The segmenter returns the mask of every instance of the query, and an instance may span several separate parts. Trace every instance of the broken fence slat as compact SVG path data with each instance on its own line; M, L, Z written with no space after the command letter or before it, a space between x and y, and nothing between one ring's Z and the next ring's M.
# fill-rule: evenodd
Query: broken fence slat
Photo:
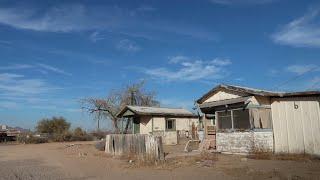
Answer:
M131 156L137 156L139 159L142 158L146 160L164 160L164 155L162 143L162 138L158 136L149 135L131 134L124 135L122 134L111 134L106 136L106 144L105 151L106 153L118 156L126 155Z

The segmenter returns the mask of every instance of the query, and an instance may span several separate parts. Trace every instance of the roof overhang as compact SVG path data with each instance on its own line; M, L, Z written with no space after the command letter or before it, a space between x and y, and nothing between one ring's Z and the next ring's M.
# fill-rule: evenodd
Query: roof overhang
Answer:
M277 92L264 90L251 88L238 86L222 84L220 84L209 91L196 101L198 104L202 104L203 103L210 97L217 92L221 90L225 90L232 91L234 92L247 94L249 96L255 96L274 97L296 97L315 96L320 96L320 91L311 91L291 92Z
M158 116L175 117L184 117L193 118L197 118L198 116L194 114L186 114L178 113L180 114L174 113L166 113L148 112L144 112L136 111L136 110L129 107L130 106L125 106L117 115L118 118L126 117L141 116Z
M199 107L203 113L213 112L216 111L229 109L240 108L245 107L249 102L251 97L253 96L245 96L247 97L242 97L230 99L218 101L209 102L205 103L199 105Z

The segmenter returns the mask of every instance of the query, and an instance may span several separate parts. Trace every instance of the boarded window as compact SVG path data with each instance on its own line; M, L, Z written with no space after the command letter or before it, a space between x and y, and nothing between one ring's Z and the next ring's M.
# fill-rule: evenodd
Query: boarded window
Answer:
M175 131L176 129L176 124L175 119L166 119L166 130L169 131Z
M221 112L218 112L218 125L219 129L231 129L232 127L231 112L232 111L225 111Z
M245 109L246 110L239 109L241 110L233 110L233 117L234 125L234 129L250 129L249 112L249 110Z
M250 119L253 125L253 128L258 129L270 129L272 128L272 124L271 109L263 108L257 108L255 109L250 109Z

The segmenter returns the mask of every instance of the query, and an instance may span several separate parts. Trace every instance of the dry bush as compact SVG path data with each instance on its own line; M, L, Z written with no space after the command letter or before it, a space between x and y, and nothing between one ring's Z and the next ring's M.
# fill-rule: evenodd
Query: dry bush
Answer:
M48 138L44 137L38 137L34 136L31 134L22 134L17 137L17 141L20 143L29 144L35 144L46 143L48 142Z

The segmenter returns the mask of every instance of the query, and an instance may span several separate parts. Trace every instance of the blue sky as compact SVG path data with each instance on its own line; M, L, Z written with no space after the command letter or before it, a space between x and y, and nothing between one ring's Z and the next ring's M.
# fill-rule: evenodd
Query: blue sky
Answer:
M111 90L143 79L147 81L147 89L156 91L163 106L192 108L194 101L217 84L226 83L279 91L290 91L320 89L320 3L316 0L303 1L299 0L249 0L155 1L151 0L141 1L94 1L20 1L0 0L0 122L13 126L33 128L38 120L44 117L65 116L74 126L80 126L86 129L92 129L96 126L91 117L80 110L79 99L87 97L103 97Z

